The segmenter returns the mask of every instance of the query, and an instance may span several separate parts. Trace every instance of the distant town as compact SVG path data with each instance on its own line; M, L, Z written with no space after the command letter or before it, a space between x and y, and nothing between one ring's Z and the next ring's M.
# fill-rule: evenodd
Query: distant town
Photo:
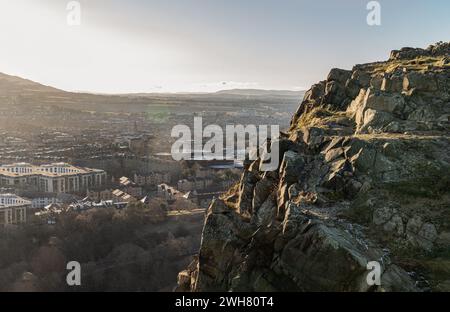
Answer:
M69 93L10 76L1 75L10 85L0 104L0 224L13 225L29 222L52 225L56 223L59 215L72 211L80 212L96 208L125 209L130 204L140 203L145 206L151 198L163 199L168 213L176 207L205 209L213 198L218 196L239 180L241 165L228 160L174 162L170 154L170 147L174 139L170 137L170 129L175 124L191 124L195 115L202 116L205 121L222 125L230 124L267 123L270 115L269 121L284 128L288 126L288 117L296 107L299 96L294 92L275 92L252 90L232 90L209 94L163 94L108 96ZM35 92L25 93L21 87L25 84Z
M116 291L120 290L171 291L176 285L178 273L191 262L198 253L205 212L213 200L221 197L239 182L243 165L241 161L192 159L174 161L170 148L177 138L171 137L171 129L177 125L186 125L192 128L195 116L202 117L205 125L277 125L282 129L288 128L291 115L296 109L303 93L290 91L232 90L213 93L187 94L152 94L104 95L66 92L17 77L0 74L0 291L72 291L65 281L66 265L69 260L79 261L84 275L81 291ZM113 281L109 276L118 276Z

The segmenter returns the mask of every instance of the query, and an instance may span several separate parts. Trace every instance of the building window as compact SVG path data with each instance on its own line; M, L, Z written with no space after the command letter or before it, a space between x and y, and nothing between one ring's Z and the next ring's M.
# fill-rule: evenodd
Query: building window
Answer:
M5 224L12 224L13 222L13 217L12 210L10 209L6 210L5 211Z
M20 223L26 222L26 213L25 208L19 208L16 210L16 214L17 222Z

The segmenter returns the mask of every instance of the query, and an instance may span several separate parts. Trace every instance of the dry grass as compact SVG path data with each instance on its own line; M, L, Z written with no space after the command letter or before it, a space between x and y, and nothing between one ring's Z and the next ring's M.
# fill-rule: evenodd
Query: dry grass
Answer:
M320 106L319 107L315 107L309 111L301 115L297 122L297 129L300 129L304 127L311 127L326 128L328 124L333 122L338 124L343 119L347 119L346 113L343 111L334 111L328 107Z
M398 69L402 69L404 68L408 71L428 71L431 67L444 68L449 68L450 66L449 64L445 64L445 56L433 57L426 56L422 56L415 59L409 60L395 60L384 62L374 63L366 65L366 69L372 74L392 73Z

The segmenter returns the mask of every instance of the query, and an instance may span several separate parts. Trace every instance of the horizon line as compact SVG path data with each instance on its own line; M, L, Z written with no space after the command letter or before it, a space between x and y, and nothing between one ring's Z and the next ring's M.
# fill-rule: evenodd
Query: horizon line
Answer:
M141 96L150 95L186 95L193 94L191 95L199 94L197 95L206 94L214 94L222 92L239 91L252 91L275 92L304 92L308 90L308 88L299 87L287 88L260 88L256 87L250 88L238 88L240 87L225 89L219 89L215 91L165 91L161 92L155 91L147 91L125 92L116 92L118 93L110 92L93 91L83 90L70 90L54 86L49 84L45 84L16 74L8 73L1 71L0 75L3 75L18 79L25 80L38 85L45 87L52 88L64 92L82 94L100 95L113 96L136 96L143 95Z

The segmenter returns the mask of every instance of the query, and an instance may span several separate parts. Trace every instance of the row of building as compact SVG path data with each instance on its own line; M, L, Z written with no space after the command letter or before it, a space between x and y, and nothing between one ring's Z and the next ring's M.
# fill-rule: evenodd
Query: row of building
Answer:
M86 197L82 199L73 198L70 202L54 198L51 200L46 200L33 205L33 201L15 194L9 193L0 193L0 226L6 225L26 223L31 216L45 216L50 224L56 223L56 215L66 211L76 211L78 212L96 208L111 208L122 209L127 207L131 203L139 201L139 197L133 196L119 189L96 192L88 191ZM199 207L206 208L213 196L218 196L221 192L207 193L198 193L195 191L184 193L166 184L159 184L157 188L156 196L165 200L169 203L173 203L178 200L188 200ZM141 199L144 204L150 197L146 196Z
M107 181L106 171L75 166L65 163L54 163L46 165L34 165L27 163L16 163L14 164L0 166L0 224L18 224L27 222L27 216L57 214L68 210L81 211L96 208L124 208L130 203L149 198L148 193L143 191L143 186L156 185L156 196L173 203L179 199L188 200L200 207L207 207L212 197L217 196L220 192L211 186L215 184L208 171L201 167L193 168L192 178L179 180L175 188L169 185L171 178L170 174L152 172L145 175L134 175L134 181L126 177L122 177L115 181Z
M0 186L4 187L27 188L25 189L49 193L77 193L85 191L90 188L100 187L106 184L107 176L105 170L78 167L65 163L56 163L38 166L27 163L17 163L13 164L5 165L0 166Z
M0 225L5 224L18 224L27 222L27 216L30 210L36 211L45 207L52 205L57 205L67 203L76 200L76 196L71 194L83 193L90 188L98 188L103 186L107 183L106 172L102 170L74 166L66 163L55 163L40 165L35 165L27 163L15 163L0 166L0 186L3 190L0 193Z

